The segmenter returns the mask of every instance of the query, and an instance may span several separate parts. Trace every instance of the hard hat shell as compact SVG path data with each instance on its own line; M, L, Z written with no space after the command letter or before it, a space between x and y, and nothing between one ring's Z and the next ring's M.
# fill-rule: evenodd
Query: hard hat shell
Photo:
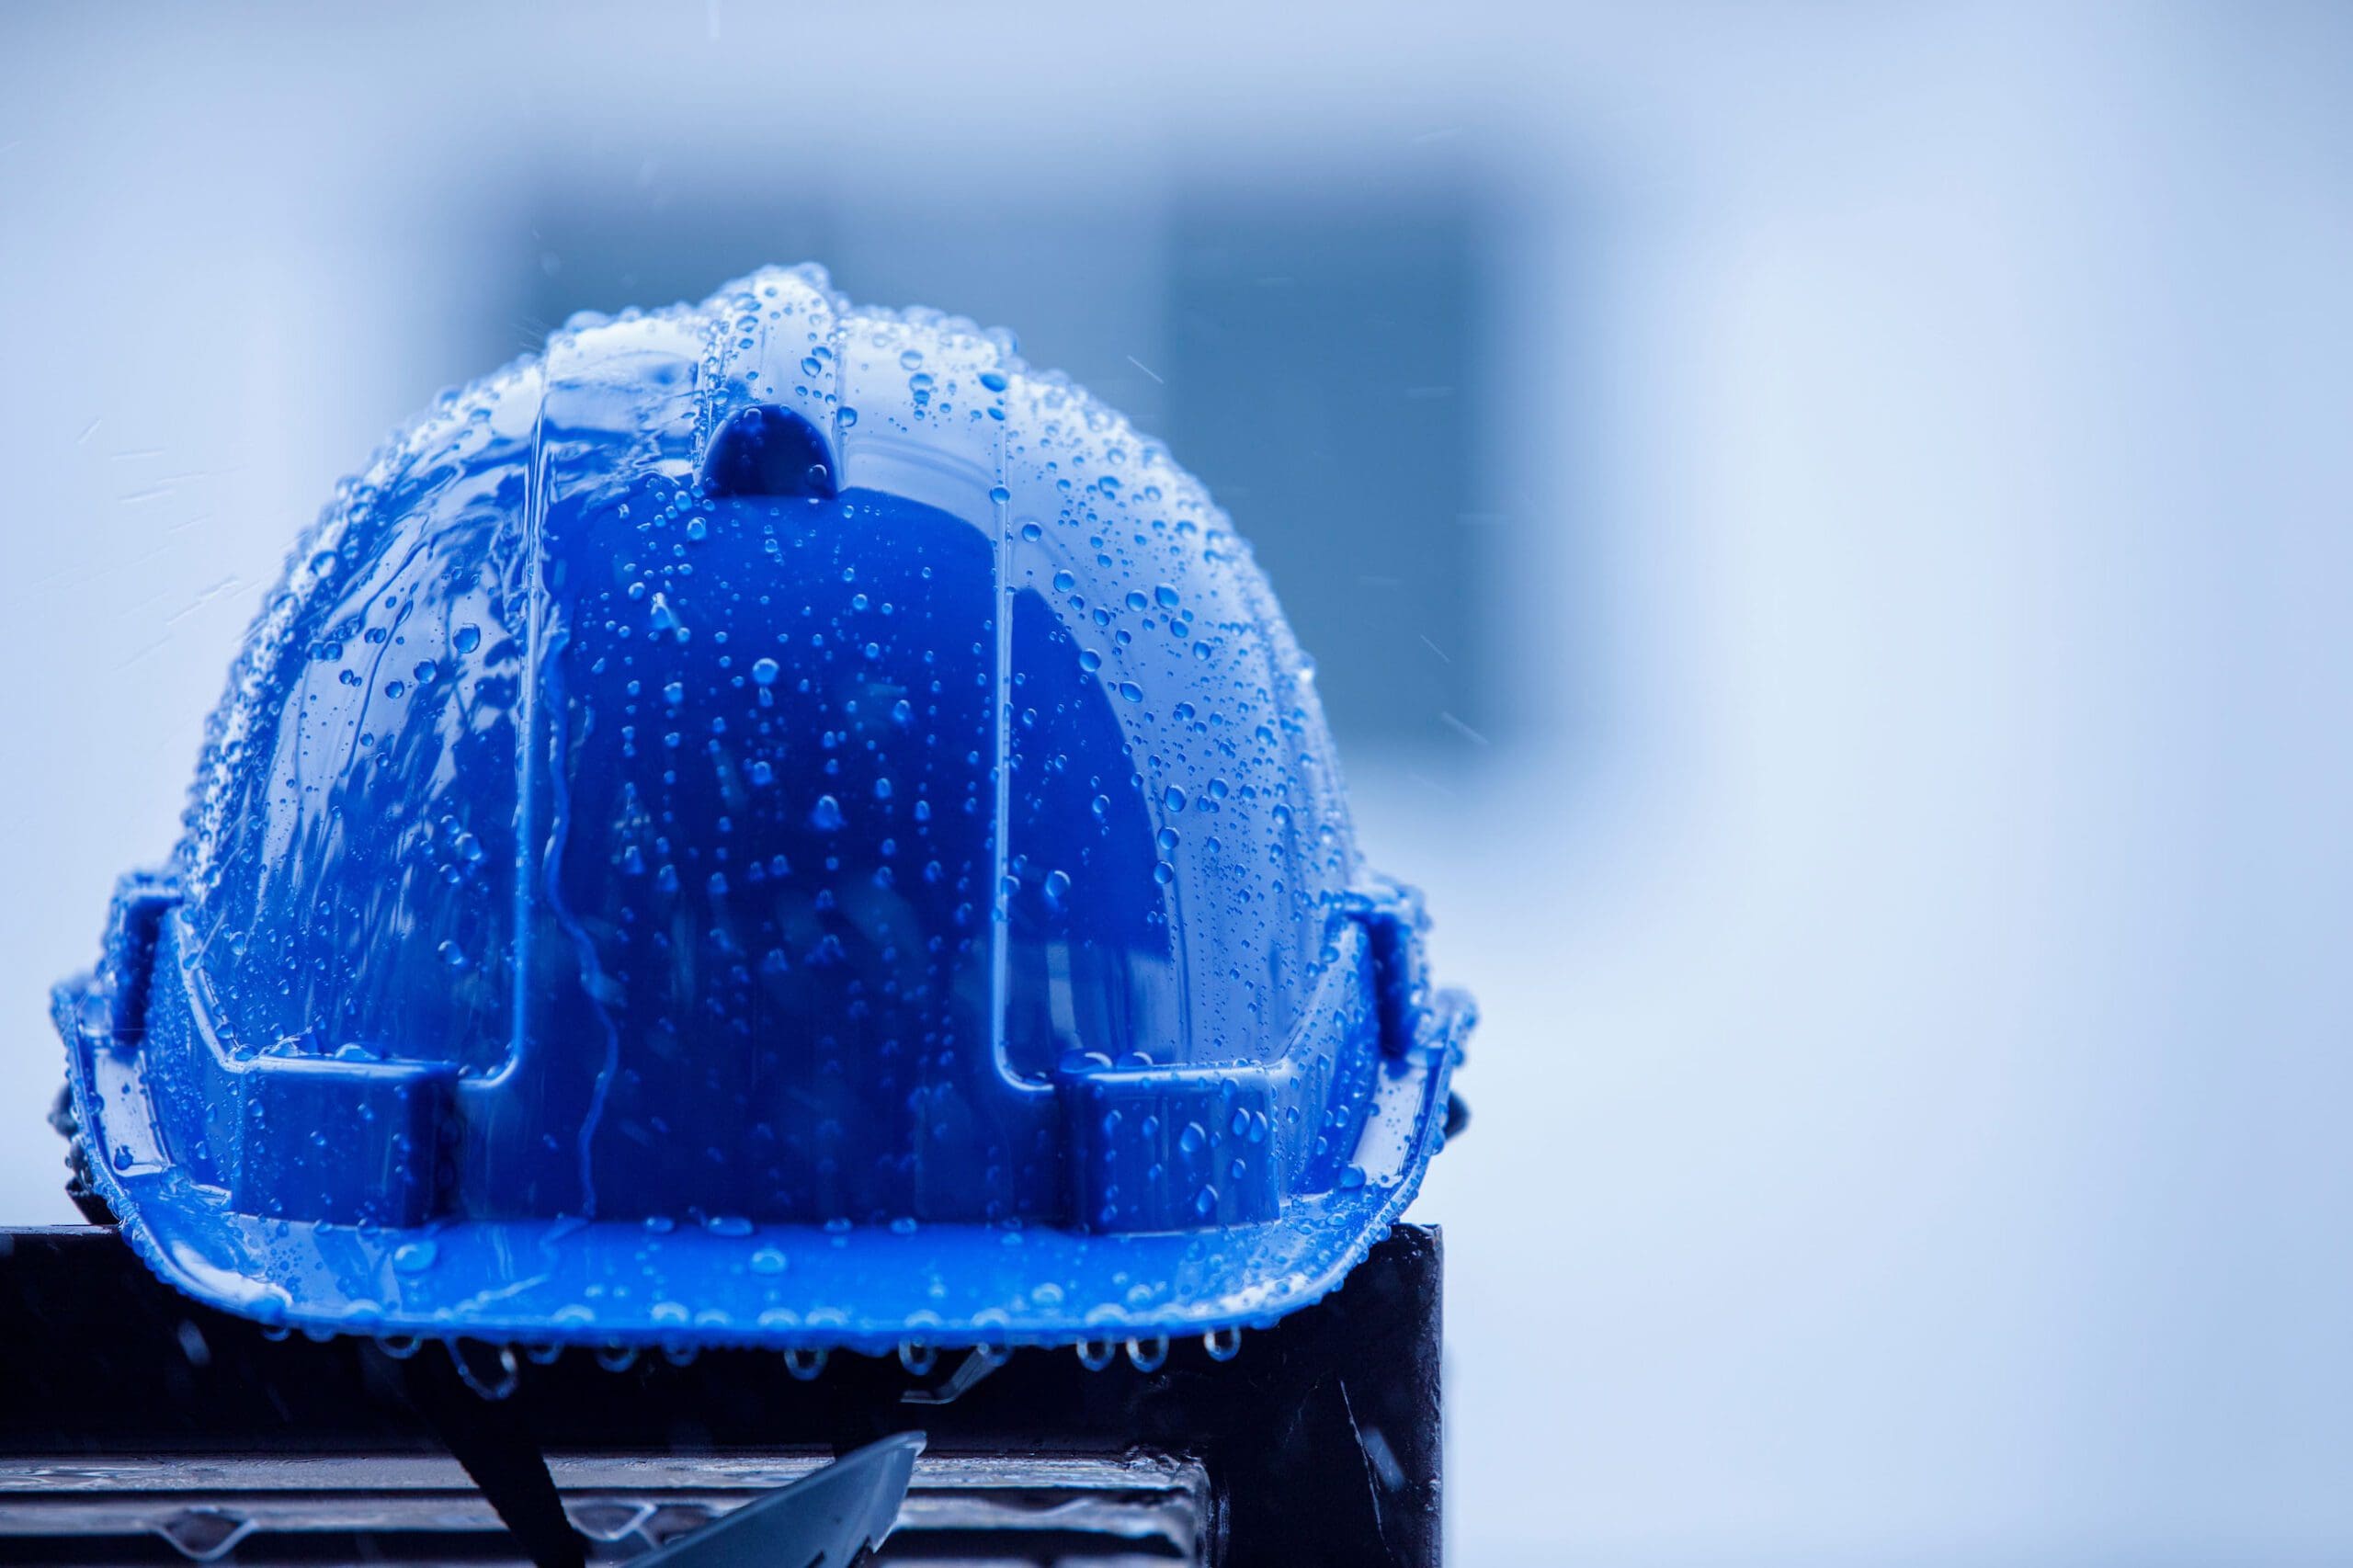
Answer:
M210 731L181 842L168 869L122 884L98 970L55 997L88 1176L148 1263L191 1296L250 1317L347 1332L561 1342L850 1346L1055 1343L1260 1324L1327 1292L1402 1212L1437 1146L1470 1006L1426 981L1418 900L1362 869L1312 676L1245 546L1198 483L1117 415L962 320L853 308L803 268L762 271L692 308L573 320L534 358L443 399L339 490L254 625Z

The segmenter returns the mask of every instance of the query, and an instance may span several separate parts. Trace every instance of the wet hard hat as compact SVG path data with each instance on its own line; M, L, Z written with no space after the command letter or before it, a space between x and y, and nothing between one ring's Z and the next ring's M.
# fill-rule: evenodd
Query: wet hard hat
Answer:
M1438 1144L1470 1006L1426 979L1417 900L1361 866L1329 736L1305 664L1249 551L1198 483L1119 416L963 320L853 308L811 268L763 271L693 308L573 320L536 357L443 399L339 490L253 626L207 739L182 840L166 869L121 885L97 972L57 992L80 1162L142 1257L192 1297L261 1320L347 1332L556 1342L850 1346L1059 1343L1260 1324L1321 1297L1400 1216Z

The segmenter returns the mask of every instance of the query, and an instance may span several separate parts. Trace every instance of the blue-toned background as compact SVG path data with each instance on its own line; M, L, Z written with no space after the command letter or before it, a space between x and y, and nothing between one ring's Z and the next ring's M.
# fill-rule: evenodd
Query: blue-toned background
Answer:
M163 856L226 659L290 536L393 421L540 339L568 311L691 296L763 260L824 259L859 299L935 304L1002 324L1171 441L1252 534L1319 665L1373 853L1430 891L1440 960L1488 1009L1464 1086L1477 1123L1441 1160L1417 1212L1449 1228L1451 1534L1468 1564L2307 1563L2353 1551L2353 11L2317 7L1620 9L1250 6L767 7L707 3L576 10L9 7L0 24L0 1221L63 1221L45 985L90 960L111 876Z

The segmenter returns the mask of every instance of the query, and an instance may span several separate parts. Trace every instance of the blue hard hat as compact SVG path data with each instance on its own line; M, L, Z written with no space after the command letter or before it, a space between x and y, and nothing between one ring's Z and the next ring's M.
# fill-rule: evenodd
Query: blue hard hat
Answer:
M1195 481L1113 413L961 319L853 308L806 268L762 271L693 308L573 320L534 358L443 399L339 490L255 623L210 729L181 842L166 870L122 884L97 971L56 993L81 1154L91 1184L156 1271L212 1306L314 1330L557 1342L849 1346L1057 1343L1262 1324L1327 1292L1402 1212L1438 1143L1470 1005L1427 982L1417 899L1362 867L1311 674L1245 543Z

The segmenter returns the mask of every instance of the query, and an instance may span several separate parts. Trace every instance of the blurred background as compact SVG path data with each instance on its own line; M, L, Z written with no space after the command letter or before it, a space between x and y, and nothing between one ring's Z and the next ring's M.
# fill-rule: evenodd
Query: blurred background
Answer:
M1372 858L1429 891L1440 967L1485 1005L1464 1088L1476 1123L1438 1163L1415 1214L1448 1228L1451 1539L1463 1563L2307 1563L2353 1558L2353 11L2341 6L1745 8L779 6L703 0L624 8L9 7L0 14L0 1222L70 1221L46 1108L62 1072L44 989L90 961L112 877L163 858L228 656L295 532L395 421L522 351L572 311L693 298L761 262L820 259L858 300L936 305L998 325L1166 438L1251 535L1319 668Z

